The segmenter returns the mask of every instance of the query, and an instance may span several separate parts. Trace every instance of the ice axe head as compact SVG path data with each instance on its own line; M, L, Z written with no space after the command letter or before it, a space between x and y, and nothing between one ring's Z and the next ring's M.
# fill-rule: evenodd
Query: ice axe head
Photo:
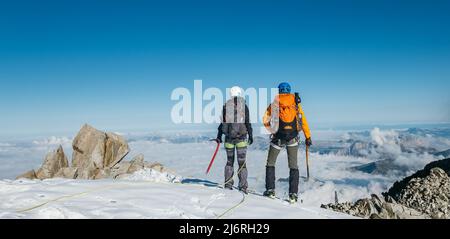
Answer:
M296 92L295 95L295 100L297 104L300 104L301 102L301 97L300 97L298 92Z

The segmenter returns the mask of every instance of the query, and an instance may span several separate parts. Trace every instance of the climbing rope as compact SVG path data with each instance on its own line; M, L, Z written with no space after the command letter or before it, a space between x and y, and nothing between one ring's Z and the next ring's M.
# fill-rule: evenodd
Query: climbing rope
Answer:
M221 214L216 217L216 219L221 219L227 214L240 206L245 202L246 198L246 194L244 192L240 192L242 193L242 198L240 202L228 209Z
M52 202L61 201L67 199L75 198L78 197L83 196L90 193L104 190L114 188L120 188L120 186L118 185L109 185L111 186L104 187L100 187L90 190L82 192L69 195L66 195L49 200L39 204L25 209L15 211L18 213L21 213L28 212L46 205Z
M246 156L246 159L245 159L243 164L242 165L238 170L236 174L234 174L234 171L232 175L229 179L227 179L223 184L219 184L222 185L224 188L225 186L225 185L229 183L234 179L235 175L239 175L242 170L246 167L247 158Z
M224 217L227 214L240 206L245 202L247 194L242 191L241 192L243 197L242 197L241 201L236 204L228 209L218 216L217 215L216 219L220 219ZM222 184L219 184L220 187L221 185L223 189L226 185L227 184L233 180L235 176L240 174L242 170L246 167L246 163L248 158L246 157L243 164L242 164L235 175L233 171L233 175Z
M99 187L93 189L82 192L72 194L68 195L64 195L53 199L48 200L28 208L17 210L15 211L18 213L24 213L32 211L36 209L47 205L53 202L62 201L71 199L83 196L96 192L112 189L126 188L130 186L131 185L109 185L105 186ZM231 207L215 218L218 219L223 218L224 216L233 210L241 205L245 200L245 193L242 192L243 197L239 203ZM142 183L145 184L170 184L172 183L164 182L153 182L149 181L147 182ZM174 183L177 184L188 186L197 186L197 185L193 184ZM222 186L218 184L218 186L216 187Z

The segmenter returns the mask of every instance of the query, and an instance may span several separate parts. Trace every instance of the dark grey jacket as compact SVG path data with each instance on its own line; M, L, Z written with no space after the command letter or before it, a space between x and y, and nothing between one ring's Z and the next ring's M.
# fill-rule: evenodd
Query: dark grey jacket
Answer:
M222 113L222 122L218 128L218 134L217 138L221 138L224 133L226 136L226 141L241 140L245 140L247 137L252 138L253 134L252 126L251 126L248 106L245 103L244 98L240 97L234 97L225 103Z

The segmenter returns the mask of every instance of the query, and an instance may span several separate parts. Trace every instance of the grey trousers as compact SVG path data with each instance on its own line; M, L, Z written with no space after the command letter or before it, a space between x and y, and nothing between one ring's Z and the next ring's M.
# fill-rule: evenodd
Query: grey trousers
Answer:
M235 147L233 148L226 148L227 156L227 163L225 169L225 187L230 188L234 185L234 179L233 181L234 171L234 167L235 155L237 152L237 159L239 167L238 171L240 169L241 169L238 174L239 180L239 188L242 189L247 189L248 185L247 179L248 173L247 168L245 163L247 150L247 147Z
M288 157L288 164L290 169L289 176L289 194L298 194L299 179L298 160L297 160L299 144L297 138L289 141L281 140L276 140L272 141L270 147L267 160L266 169L266 190L275 190L275 166L277 158L282 148L286 146Z
M288 156L288 164L290 169L298 169L298 151L299 145L298 140L294 139L287 142L282 140L280 140L272 141L270 147L268 155L267 164L266 166L271 167L275 167L276 161L279 154L282 148L286 147Z

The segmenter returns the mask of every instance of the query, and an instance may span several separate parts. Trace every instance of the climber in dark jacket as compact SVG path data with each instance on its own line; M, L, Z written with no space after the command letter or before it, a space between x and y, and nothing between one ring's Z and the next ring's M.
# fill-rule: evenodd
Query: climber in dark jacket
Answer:
M230 91L231 99L226 102L223 108L222 121L218 128L217 140L222 143L222 135L225 134L225 147L227 154L227 163L225 169L225 188L232 189L234 183L233 179L234 173L234 169L233 167L235 159L235 154L237 154L237 159L239 167L238 173L239 181L239 189L245 193L247 193L248 184L247 180L248 170L247 172L246 162L247 146L253 144L253 132L250 120L248 107L244 101L242 88L235 86Z

